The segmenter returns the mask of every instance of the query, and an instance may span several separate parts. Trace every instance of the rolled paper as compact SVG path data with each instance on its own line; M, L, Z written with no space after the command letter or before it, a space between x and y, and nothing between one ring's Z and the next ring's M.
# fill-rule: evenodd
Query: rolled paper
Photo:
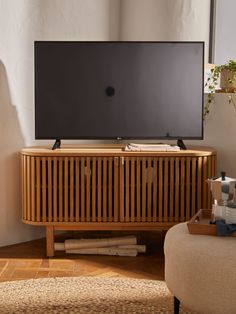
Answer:
M88 255L86 254L93 255L105 255L124 256L133 256L133 257L137 256L138 253L137 250L133 249L125 249L110 247L107 247L103 248L90 248L76 249L66 250L66 253L71 254L83 254Z
M121 245L117 246L117 248L126 249L133 249L137 250L138 253L145 253L146 251L146 245Z
M58 243L57 241L54 245L55 252L56 251L65 251L65 244L63 243Z
M109 247L121 245L130 245L137 244L137 238L134 236L127 236L125 237L104 238L98 239L71 239L65 240L65 250L79 249L86 248L90 248Z

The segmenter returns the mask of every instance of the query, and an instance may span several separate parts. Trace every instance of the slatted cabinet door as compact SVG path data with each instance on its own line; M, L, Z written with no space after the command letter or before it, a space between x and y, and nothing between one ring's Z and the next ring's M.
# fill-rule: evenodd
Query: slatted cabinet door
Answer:
M158 153L152 155L135 153L126 153L119 150L119 154L102 155L96 156L96 150L93 154L55 154L50 152L46 154L22 154L22 166L23 174L22 178L23 192L22 217L24 222L31 224L63 226L78 226L78 228L91 229L95 228L118 229L140 228L147 229L156 227L165 229L176 223L188 220L201 208L211 208L211 198L210 191L205 180L215 175L216 161L216 154L170 154L166 155Z
M125 217L125 222L130 223L138 222L163 224L173 222L180 222L188 220L201 208L211 206L211 196L205 179L214 175L214 168L210 165L214 161L213 157L196 158L188 157L128 157L123 160L121 167L121 181L120 185L122 190L120 197L121 208L120 217ZM204 194L204 199L199 197ZM198 178L204 178L203 182ZM203 167L203 159L205 163Z

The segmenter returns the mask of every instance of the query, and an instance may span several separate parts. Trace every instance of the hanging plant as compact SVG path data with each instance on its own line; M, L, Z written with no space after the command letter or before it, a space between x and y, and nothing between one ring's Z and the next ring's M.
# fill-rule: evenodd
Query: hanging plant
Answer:
M232 94L228 96L228 102L233 104L236 109L236 106L231 95L236 92L236 61L232 60L229 60L226 64L220 65L215 67L211 69L210 76L209 76L205 85L209 91L207 97L204 109L204 118L209 114L211 105L214 101L214 96L216 92L226 93L230 93ZM217 89L218 85L220 85L220 89Z

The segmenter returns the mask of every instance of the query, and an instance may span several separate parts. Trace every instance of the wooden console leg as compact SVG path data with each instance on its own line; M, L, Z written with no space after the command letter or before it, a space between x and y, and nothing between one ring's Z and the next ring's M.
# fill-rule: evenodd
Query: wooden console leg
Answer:
M49 257L53 257L54 255L54 227L52 226L47 226L46 229L46 244L47 256Z

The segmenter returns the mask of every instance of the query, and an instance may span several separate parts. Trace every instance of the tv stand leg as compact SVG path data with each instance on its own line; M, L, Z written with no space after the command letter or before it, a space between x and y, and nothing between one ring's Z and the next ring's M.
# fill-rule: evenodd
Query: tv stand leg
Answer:
M177 142L177 146L179 146L181 150L187 150L187 149L182 139L178 139Z
M60 139L56 139L56 140L52 148L52 150L54 150L60 148L61 144L61 140Z
M47 253L47 257L53 257L54 255L54 227L52 226L47 226L46 229L46 245Z

